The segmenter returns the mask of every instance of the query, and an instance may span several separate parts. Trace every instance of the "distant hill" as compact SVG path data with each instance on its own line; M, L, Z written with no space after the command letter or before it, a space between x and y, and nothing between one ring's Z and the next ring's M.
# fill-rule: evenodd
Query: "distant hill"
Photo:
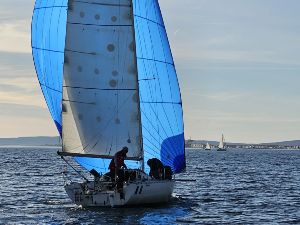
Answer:
M0 138L0 146L59 146L60 144L59 137L52 137L42 136L40 137L27 137L9 138Z
M279 142L261 143L257 145L277 146L300 146L300 140L293 140L291 141L283 141ZM201 144L206 145L204 144L209 143L211 145L218 145L219 143L218 141L214 141L200 140L186 140L186 143ZM253 143L235 143L227 142L228 145L253 145Z
M188 140L185 142L190 142L194 144L202 144L206 145L208 143L211 145L218 145L219 143L219 141L215 141L199 140ZM243 145L243 143L235 143L225 142L230 145L230 144L237 145Z
M300 146L300 140L294 140L290 141L284 141L280 142L268 143L262 143L262 145L271 145L286 146Z
M58 136L54 137L41 136L39 137L28 137L8 138L0 138L0 146L60 146L60 140ZM293 140L291 141L274 142L270 143L262 143L258 145L279 146L300 146L300 140ZM186 143L201 144L205 145L207 142L211 145L217 145L220 143L217 141L197 140L186 140ZM251 143L226 143L229 145L246 145Z

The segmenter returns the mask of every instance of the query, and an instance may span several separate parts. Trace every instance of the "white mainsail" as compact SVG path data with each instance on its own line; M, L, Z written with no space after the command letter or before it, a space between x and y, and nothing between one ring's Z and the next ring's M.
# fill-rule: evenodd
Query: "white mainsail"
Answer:
M69 0L65 49L63 97L63 111L62 115L63 125L63 152L78 154L89 154L97 156L112 156L125 145L129 148L128 156L138 158L142 156L142 144L139 103L138 83L132 9L131 0L91 0L79 1Z
M224 135L222 133L222 137L220 142L218 146L219 149L224 149L225 147L224 139Z
M208 150L212 149L211 148L210 144L207 142L205 149Z

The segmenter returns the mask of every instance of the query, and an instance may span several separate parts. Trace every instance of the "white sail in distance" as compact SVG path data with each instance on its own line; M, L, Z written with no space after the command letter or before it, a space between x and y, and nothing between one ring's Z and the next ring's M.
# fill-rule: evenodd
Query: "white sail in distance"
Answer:
M224 149L225 145L224 140L224 136L222 133L222 137L218 147L221 149Z
M211 148L210 144L207 142L205 149L210 150Z
M141 130L137 70L132 9L132 3L128 0L90 0L80 1L70 0L68 5L67 26L65 49L62 117L63 125L63 151L67 153L100 156L112 156L124 146L129 148L128 157L134 157L138 158L142 156Z

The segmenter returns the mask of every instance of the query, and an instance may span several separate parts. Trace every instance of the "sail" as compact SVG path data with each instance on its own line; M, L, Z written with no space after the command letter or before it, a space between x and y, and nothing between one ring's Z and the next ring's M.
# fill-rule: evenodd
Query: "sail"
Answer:
M146 161L154 157L160 159L165 165L169 165L176 174L185 169L185 154L182 104L176 71L159 5L157 0L87 0L83 1L69 0L56 0L50 1L36 0L32 23L32 50L36 69L43 92L51 114L63 139L63 149L67 153L89 157L76 157L77 162L87 169L95 169L100 172L106 172L110 160L104 157L111 157L125 145L129 148L129 157L137 160L125 162L131 168L138 168L141 157ZM145 172L150 169L146 165Z
M63 131L63 151L74 154L89 155L97 157L111 157L124 146L130 148L127 156L138 160L142 155L141 138L141 129L139 109L139 100L137 70L134 39L134 32L131 1L127 0L87 0L83 1L69 1L68 9L64 69L63 102L62 109Z
M139 83L140 104L142 124L143 144L145 163L148 159L156 157L161 160L165 165L169 165L176 174L185 169L184 131L182 113L182 104L177 76L164 24L159 5L157 0L133 0L133 4L135 33L138 75Z
M206 144L206 149L211 149L211 148L209 143Z
M218 147L221 149L225 148L224 147L224 137L222 134L222 137Z
M61 105L62 95L62 80L64 55L66 24L67 8L67 0L46 1L42 0L36 0L32 20L32 53L39 82L50 112L60 134L62 133Z

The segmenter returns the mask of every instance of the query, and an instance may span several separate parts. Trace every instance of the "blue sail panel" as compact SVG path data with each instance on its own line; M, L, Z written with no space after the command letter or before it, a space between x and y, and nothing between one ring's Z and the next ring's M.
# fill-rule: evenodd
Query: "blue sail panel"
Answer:
M52 1L36 0L35 6L32 19L32 52L37 74L41 87L51 115L61 136L62 128L61 108L62 92L62 86L63 68L66 26L67 14L67 0L54 0Z
M93 169L94 169L98 172L103 174L109 171L108 170L108 169L111 159L90 158L87 158L75 157L76 161L82 166L89 171ZM130 161L126 160L125 163L129 169L136 169L140 168L140 163L136 161Z
M173 59L159 5L157 0L133 0L136 49L140 100L140 105L142 122L143 144L145 162L151 158L158 158L166 165L170 166L175 173L181 173L185 168L185 159L183 117L181 98L179 86ZM149 171L149 167L146 166L144 170Z

